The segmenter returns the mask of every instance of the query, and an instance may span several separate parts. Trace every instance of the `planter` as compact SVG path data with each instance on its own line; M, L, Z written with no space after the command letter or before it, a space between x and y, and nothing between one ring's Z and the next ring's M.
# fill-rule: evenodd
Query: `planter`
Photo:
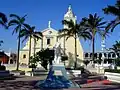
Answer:
M120 83L120 73L115 73L109 72L105 72L104 76L107 76L107 79L111 81Z

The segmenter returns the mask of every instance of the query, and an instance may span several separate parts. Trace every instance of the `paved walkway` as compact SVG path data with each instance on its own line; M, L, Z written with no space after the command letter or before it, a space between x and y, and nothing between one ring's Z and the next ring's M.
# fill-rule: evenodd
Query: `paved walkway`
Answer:
M47 77L45 76L38 76L30 77L22 76L18 78L15 79L17 80L10 80L0 81L0 90L41 90L39 89L35 89L34 87L35 83L39 80L43 80ZM97 80L93 82L89 82L86 84L81 84L81 87L83 88L76 88L62 89L53 89L56 90L120 90L120 84L115 83L107 81L108 80L101 81L97 81ZM80 78L75 78L79 80L77 81L80 81ZM90 79L91 81L91 78Z

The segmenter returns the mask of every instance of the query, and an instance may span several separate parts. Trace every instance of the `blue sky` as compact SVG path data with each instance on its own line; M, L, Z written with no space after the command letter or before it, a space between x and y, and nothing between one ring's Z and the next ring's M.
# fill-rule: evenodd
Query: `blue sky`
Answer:
M116 0L2 0L0 7L0 11L4 13L8 16L12 13L16 14L20 16L25 16L23 15L27 14L26 21L28 24L36 26L36 30L39 31L43 30L43 29L47 28L48 22L50 19L52 22L51 27L57 30L61 29L63 27L61 23L61 20L63 20L63 17L67 10L69 4L73 5L72 6L72 9L75 15L77 16L78 22L84 17L88 17L89 13L90 14L98 13L99 16L104 17L104 20L109 21L114 19L115 17L108 15L108 16L103 14L105 13L102 12L102 8L106 7L108 5L114 5ZM12 51L17 51L17 36L16 34L12 35L12 28L8 30L6 30L0 26L0 39L5 41L4 42L0 48L4 49L5 51L9 51L9 49L12 49ZM119 40L120 36L119 30L120 28L118 27L120 26L116 27L114 32L107 37L106 42L106 46L107 48L111 47L113 43L115 43L116 40ZM81 40L81 43L83 47L84 51L91 51L91 41L86 41ZM98 51L101 50L101 45L100 47L101 39L99 36L97 36L96 41L95 47L97 52Z

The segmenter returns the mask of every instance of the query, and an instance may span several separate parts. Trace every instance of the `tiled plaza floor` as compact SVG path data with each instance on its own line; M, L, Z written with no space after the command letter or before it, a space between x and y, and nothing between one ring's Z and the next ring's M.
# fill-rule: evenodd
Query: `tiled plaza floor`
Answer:
M16 80L10 80L0 81L0 90L39 90L41 89L36 89L34 88L34 84L35 84L37 80L42 80L46 78L45 76L38 76L40 77L36 76L38 77L24 77L16 78ZM120 84L115 83L107 81L103 80L105 81L97 81L90 83L85 84L81 84L81 87L83 88L76 88L62 89L53 89L56 90L120 90ZM79 78L78 80L80 80Z

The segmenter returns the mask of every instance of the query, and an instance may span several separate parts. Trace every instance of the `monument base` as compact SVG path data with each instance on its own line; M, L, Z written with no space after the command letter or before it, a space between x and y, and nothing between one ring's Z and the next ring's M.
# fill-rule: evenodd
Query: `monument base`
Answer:
M65 68L63 64L58 64L60 65L52 65L50 68L47 78L43 81L39 81L36 85L36 87L46 89L54 89L69 88L74 88L72 87L76 88L80 88L78 84L74 83L68 79L67 73ZM61 71L62 75L60 75L57 73L54 72L56 71Z

